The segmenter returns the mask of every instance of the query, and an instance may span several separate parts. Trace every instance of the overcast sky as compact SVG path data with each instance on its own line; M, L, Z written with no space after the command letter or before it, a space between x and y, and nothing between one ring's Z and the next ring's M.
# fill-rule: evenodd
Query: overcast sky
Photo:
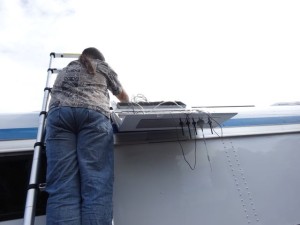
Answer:
M180 100L191 106L238 105L268 105L278 102L289 101L300 101L299 81L300 67L300 1L279 0L253 0L249 1L239 0L204 0L83 0L0 0L0 60L1 64L0 87L0 112L29 111L39 111L41 108L49 63L49 53L54 52L80 53L85 47L96 46L104 55L107 61L118 74L123 85L131 97L142 93L149 101L166 100ZM56 68L66 63L55 59L52 66Z

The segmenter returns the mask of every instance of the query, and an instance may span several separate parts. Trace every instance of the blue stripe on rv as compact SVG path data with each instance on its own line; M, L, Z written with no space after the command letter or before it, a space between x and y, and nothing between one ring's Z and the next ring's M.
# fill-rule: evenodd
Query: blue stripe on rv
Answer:
M34 127L32 128L14 128L0 129L0 141L13 140L33 139L36 139L37 135L38 128Z
M282 116L278 117L271 117L251 118L238 118L234 119L234 118L224 122L222 125L224 126L222 127L238 127L257 126L277 125L300 124L300 116Z
M256 126L279 125L300 124L300 116L281 116L279 117L272 117L250 118L234 118L224 122L222 125L224 128L229 127L241 127ZM0 129L0 141L18 140L31 139L36 139L38 129L37 127L33 127L31 128L14 128Z

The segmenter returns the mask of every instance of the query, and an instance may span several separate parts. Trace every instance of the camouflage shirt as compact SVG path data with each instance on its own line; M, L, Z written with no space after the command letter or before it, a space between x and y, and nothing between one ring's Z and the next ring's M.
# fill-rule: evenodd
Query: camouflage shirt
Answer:
M81 107L92 109L102 113L109 117L109 94L108 90L114 95L118 95L122 91L122 87L117 77L117 75L109 66L106 62L98 60L93 60L92 64L96 72L94 75L89 74L84 66L77 60L72 62L59 73L56 79L51 92L51 98L49 106L49 110L54 107L58 106Z

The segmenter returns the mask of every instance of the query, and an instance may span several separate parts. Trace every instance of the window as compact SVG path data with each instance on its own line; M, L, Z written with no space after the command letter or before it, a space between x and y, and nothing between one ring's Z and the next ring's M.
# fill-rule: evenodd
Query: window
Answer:
M29 183L30 174L31 170L32 158L33 157L32 152L12 153L8 155L0 155L0 217L0 221L10 220L15 219L23 218L27 192L27 188ZM47 193L38 191L37 200L36 215L44 215L46 207ZM39 176L40 183L45 183L46 163L45 155L43 153L42 155L41 171L39 172L40 178Z

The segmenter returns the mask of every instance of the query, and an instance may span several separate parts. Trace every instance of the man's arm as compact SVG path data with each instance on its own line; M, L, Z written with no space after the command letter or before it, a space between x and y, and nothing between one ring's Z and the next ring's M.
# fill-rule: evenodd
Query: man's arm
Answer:
M122 102L129 102L129 97L125 90L123 88L122 90L116 97Z

